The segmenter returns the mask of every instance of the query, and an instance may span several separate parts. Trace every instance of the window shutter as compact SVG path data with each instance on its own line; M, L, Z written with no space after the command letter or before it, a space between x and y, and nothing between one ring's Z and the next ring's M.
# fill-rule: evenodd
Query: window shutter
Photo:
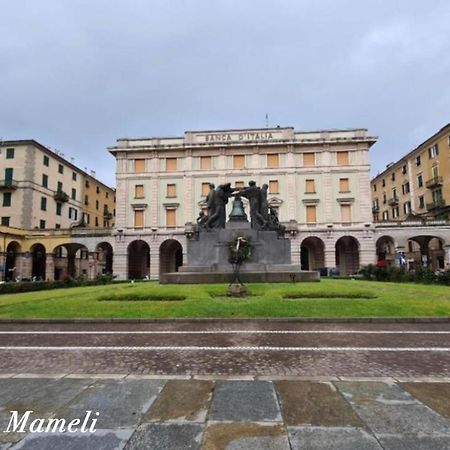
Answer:
M167 184L167 188L166 195L168 197L176 197L176 184Z
M270 168L278 168L279 166L279 155L277 154L268 154L267 157L267 167Z
M233 168L237 169L241 169L245 168L245 155L234 155L233 158Z
M169 227L175 227L176 225L176 210L174 209L170 209L166 210L166 226Z
M142 185L136 185L135 188L135 198L143 198L144 196L144 186Z
M303 165L306 166L314 166L315 164L315 153L304 153L303 156Z
M341 218L342 222L346 223L350 223L351 221L351 205L341 205Z
M177 158L166 158L166 171L177 171Z
M316 223L316 206L314 205L307 205L306 208L306 219L307 223Z
M145 172L145 159L135 159L135 172L137 173L141 173Z
M306 193L315 193L315 180L313 179L307 179L306 182Z
M135 210L134 215L135 215L134 220L135 223L134 224L135 228L143 228L144 226L144 210Z
M210 188L209 187L209 183L202 183L201 188L201 195L203 196L207 196L209 192Z
M278 180L270 180L269 183L269 193L272 194L278 194L279 192L279 185Z
M339 183L339 191L342 192L348 192L350 191L349 186L349 179L347 178L340 178Z
M202 170L206 170L211 169L211 156L203 156L201 157L200 158L200 167Z
M348 151L340 151L342 152L337 152L337 164L340 165L348 165L349 163L349 155Z

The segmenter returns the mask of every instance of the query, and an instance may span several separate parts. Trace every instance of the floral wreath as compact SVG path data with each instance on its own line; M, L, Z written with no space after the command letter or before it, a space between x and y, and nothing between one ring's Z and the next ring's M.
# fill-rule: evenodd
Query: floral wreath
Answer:
M250 259L252 254L253 246L249 237L239 236L234 239L228 242L229 258L229 262L232 264L239 264Z

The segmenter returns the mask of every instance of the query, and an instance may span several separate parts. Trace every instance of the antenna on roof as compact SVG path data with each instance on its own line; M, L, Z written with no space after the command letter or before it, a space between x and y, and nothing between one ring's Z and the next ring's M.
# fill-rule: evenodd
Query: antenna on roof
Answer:
M266 128L269 128L269 118L268 113L266 113L265 118L265 124Z

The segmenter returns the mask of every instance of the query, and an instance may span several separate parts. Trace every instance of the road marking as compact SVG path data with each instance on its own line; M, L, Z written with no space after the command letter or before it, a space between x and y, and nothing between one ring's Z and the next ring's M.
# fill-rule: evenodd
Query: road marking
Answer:
M295 351L318 352L450 352L450 347L288 347L266 346L227 346L223 347L217 346L0 346L0 350L29 351Z
M87 331L0 331L0 335L77 335L81 334L90 335L131 335L146 334L150 335L167 334L190 334L194 335L199 334L375 334L415 334L419 335L424 334L428 334L443 335L450 334L450 331L433 331L381 330L292 330L197 330L199 331L192 330L182 331L178 330L170 331L165 330L147 331L149 330L141 331Z

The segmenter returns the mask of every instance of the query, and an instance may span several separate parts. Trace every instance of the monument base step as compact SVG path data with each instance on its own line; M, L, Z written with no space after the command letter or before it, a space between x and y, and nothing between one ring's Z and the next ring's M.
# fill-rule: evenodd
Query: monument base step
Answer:
M299 282L316 282L320 281L320 274L316 271L300 271L292 270L292 271L250 272L252 271L241 272L240 276L243 283L264 283ZM162 274L160 277L160 284L190 284L229 283L233 280L233 275L230 271L200 272L175 272Z

